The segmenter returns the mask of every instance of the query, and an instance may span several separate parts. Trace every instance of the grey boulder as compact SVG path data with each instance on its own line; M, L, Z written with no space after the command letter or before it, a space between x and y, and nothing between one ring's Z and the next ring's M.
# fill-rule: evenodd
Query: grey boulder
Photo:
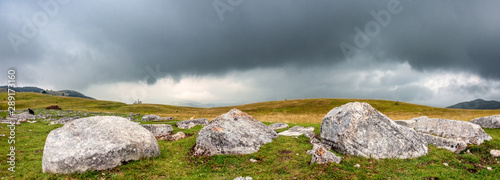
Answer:
M422 134L422 135L426 140L428 143L436 146L439 148L443 148L451 151L457 153L459 153L467 148L467 144L466 143L462 141L458 141L450 139L440 137L431 135L429 134Z
M202 118L200 119L189 120L181 121L177 122L176 125L178 127L181 129L189 129L197 125L206 125L208 124L208 120L206 118Z
M157 141L151 132L141 126L122 117L108 116L94 116L75 120L66 124L62 127L54 130L49 133L46 140L43 154L42 165L43 172L66 174L76 172L84 172L88 170L104 170L116 167L127 161L154 157L160 155L160 151Z
M141 119L141 121L149 121L162 120L162 119L161 117L157 115L152 114L150 115L144 115Z
M485 133L485 132L479 125L464 121L451 120L435 118L430 118L426 116L415 118L411 120L415 121L412 127L416 131L420 133L430 134L450 139L457 141L463 141L468 144L474 144L479 145L485 141L488 141L492 139L492 137Z
M471 120L470 122L481 126L483 128L500 128L500 115L493 115L495 116L490 116L478 118Z
M269 125L269 128L273 129L271 130L276 130L285 128L289 127L289 125L284 123L276 123Z
M233 155L250 154L258 151L261 145L272 142L272 141L279 136L275 132L267 126L242 111L236 109L232 109L227 113L217 117L208 123L205 127L201 129L197 136L193 154L195 156L200 156L204 155L209 156L222 154Z
M367 103L352 102L333 109L323 118L321 125L320 134L323 143L330 146L335 150L343 153L357 156L370 157L377 159L388 158L400 158L398 159L415 158L427 154L428 150L427 143L423 136L411 129L397 124L385 115L378 111Z
M28 113L29 112L24 112L20 114L13 114L11 118L13 119L22 120L28 120L28 119L32 120L36 119L36 116Z
M167 124L142 124L144 125L140 125L145 128L151 132L152 132L155 137L159 137L169 135L172 133L173 129L171 125Z
M324 164L332 162L334 162L338 164L341 162L341 157L336 156L335 154L329 151L320 144L313 144L313 149L307 151L307 154L311 154L312 156L310 164L312 164L315 162L319 164Z

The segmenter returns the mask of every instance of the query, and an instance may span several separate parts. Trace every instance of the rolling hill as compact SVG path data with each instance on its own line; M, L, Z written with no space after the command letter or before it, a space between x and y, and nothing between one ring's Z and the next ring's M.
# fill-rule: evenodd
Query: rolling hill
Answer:
M466 109L500 109L500 102L496 101L486 101L482 99L478 99L471 101L467 102L463 102L447 107L447 108Z
M331 109L353 101L366 102L385 114L393 120L402 120L422 116L451 119L462 120L468 121L474 118L500 114L500 110L473 110L438 108L407 103L382 100L356 99L304 99L280 101L274 101L224 107L204 108L178 106L155 104L127 104L119 102L95 100L81 98L54 96L38 93L16 93L16 109L35 108L44 108L51 105L57 105L64 110L103 112L155 114L163 116L172 116L179 120L188 119L191 117L212 119L217 116L228 111L232 108L237 108L248 113L263 122L314 123L319 123L322 119ZM7 109L7 94L0 94L0 109Z
M63 90L57 91L47 90L47 91L41 88L37 87L32 87L26 86L28 87L20 87L10 88L17 92L29 92L40 93L44 93L56 96L78 97L83 98L89 99L93 99L95 98L89 97L79 92L72 90ZM0 92L3 92L7 90L9 88L6 86L0 86Z

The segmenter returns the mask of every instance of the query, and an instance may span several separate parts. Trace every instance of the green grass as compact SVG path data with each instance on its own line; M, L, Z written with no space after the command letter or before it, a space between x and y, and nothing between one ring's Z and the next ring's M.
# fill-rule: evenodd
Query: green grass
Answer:
M500 163L488 154L491 149L500 149L500 129L484 129L494 139L479 145L469 145L468 149L471 153L464 152L457 154L431 146L429 154L418 158L405 160L391 159L378 160L335 153L343 158L340 164L331 163L323 165L309 164L312 156L305 153L313 147L305 136L296 137L279 137L272 142L261 146L258 152L246 155L222 155L207 157L194 157L190 155L196 140L196 133L203 127L199 126L186 130L175 127L177 121L194 116L198 118L204 117L209 119L226 112L233 107L211 108L197 108L147 104L139 105L131 105L114 102L51 96L32 93L21 93L16 96L17 109L30 107L47 114L57 115L69 110L86 112L74 112L80 114L87 112L88 116L96 114L90 112L111 112L111 115L126 116L131 112L144 114L155 113L164 116L173 116L177 119L158 122L141 122L145 123L165 123L173 125L174 133L183 131L190 137L175 142L159 141L161 153L159 157L129 162L123 165L110 170L94 172L77 173L66 175L42 173L42 161L45 139L51 130L61 127L63 125L48 125L49 122L41 121L32 124L26 123L16 126L16 173L7 170L8 166L5 159L9 147L8 140L9 129L6 124L0 124L0 133L7 137L0 137L0 151L4 160L0 165L0 179L7 179L233 179L239 176L250 176L256 179L435 179L500 179ZM269 125L273 121L287 121L291 128L296 125L315 127L315 133L319 134L321 118L332 108L354 100L347 99L308 99L298 100L278 101L235 106ZM466 114L467 117L500 114L499 111L477 111L436 108L409 104L401 102L397 106L393 101L371 100L355 100L368 102L381 111L396 117L402 114L409 117L416 117L422 115L437 116L451 119L459 114ZM46 111L41 108L56 104L64 111ZM1 102L0 109L6 109L5 102ZM7 116L6 112L0 112L1 117ZM493 171L488 171L485 167L492 167ZM255 159L259 162L253 163L249 159ZM360 169L353 166L360 163ZM308 119L309 115L316 120ZM448 167L442 163L449 163ZM134 118L140 119L141 115Z

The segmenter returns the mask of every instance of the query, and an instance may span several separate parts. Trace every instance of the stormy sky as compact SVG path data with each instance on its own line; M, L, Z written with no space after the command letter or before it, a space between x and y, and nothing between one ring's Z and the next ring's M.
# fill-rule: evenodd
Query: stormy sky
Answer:
M239 104L275 100L306 98L360 98L393 100L442 107L479 98L500 101L500 1L494 0L480 1L468 1L462 0L444 1L378 0L374 1L340 0L319 0L315 1L287 0L272 1L268 0L191 0L103 1L37 0L1 0L0 5L0 49L1 73L5 75L10 67L17 69L17 86L36 86L53 90L72 89L98 99L131 103L139 97L143 102L167 104L183 104L193 102L217 105Z

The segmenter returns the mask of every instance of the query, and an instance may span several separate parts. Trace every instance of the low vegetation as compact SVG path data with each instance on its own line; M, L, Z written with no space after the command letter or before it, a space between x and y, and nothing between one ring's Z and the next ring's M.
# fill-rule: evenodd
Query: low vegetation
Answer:
M187 130L175 128L175 122L193 117L210 119L225 112L234 107L208 108L196 108L149 104L130 105L116 102L91 100L80 98L58 97L34 93L21 93L16 95L16 109L22 109L30 107L48 114L57 115L67 110L91 112L108 112L120 116L129 116L129 112L145 114L157 114L163 116L172 116L177 119L158 122L141 122L145 123L168 123L174 127L174 133L181 131L189 135L188 138L173 142L167 141L159 141L161 156L149 159L128 162L119 167L105 171L78 173L66 175L42 173L42 159L45 140L51 130L61 127L63 125L49 125L48 121L39 120L35 123L26 123L16 126L16 173L6 170L10 167L5 160L0 165L0 178L5 179L169 179L233 179L239 176L249 176L255 179L438 179L500 179L500 163L488 153L492 149L500 149L500 129L484 129L494 139L478 146L470 144L467 149L458 154L431 146L429 154L418 158L404 160L388 159L378 160L336 153L344 159L340 164L331 163L323 165L309 164L311 157L306 151L312 149L312 145L308 143L309 139L304 136L296 137L279 137L272 142L261 146L259 152L247 155L236 156L232 155L221 155L209 157L194 157L190 155L196 140L196 133L203 127L199 126ZM362 101L367 102L393 119L405 119L425 115L432 117L467 120L477 117L500 114L499 110L462 110L427 107L400 102L396 105L394 101L338 99L306 99L269 102L235 106L269 125L273 122L286 122L292 127L296 125L315 127L315 133L319 134L321 118L331 109L351 101ZM5 137L0 137L0 152L7 153L10 146L7 142L9 131L6 124L0 124L0 134L5 134ZM45 107L56 104L64 110L54 111L43 110ZM0 109L6 109L6 100L0 104ZM0 117L5 117L8 113L0 111ZM254 159L258 161L254 163L249 160ZM2 94L0 100L6 97ZM139 120L141 116L134 116ZM361 167L354 167L357 163ZM491 167L491 171L486 168Z

